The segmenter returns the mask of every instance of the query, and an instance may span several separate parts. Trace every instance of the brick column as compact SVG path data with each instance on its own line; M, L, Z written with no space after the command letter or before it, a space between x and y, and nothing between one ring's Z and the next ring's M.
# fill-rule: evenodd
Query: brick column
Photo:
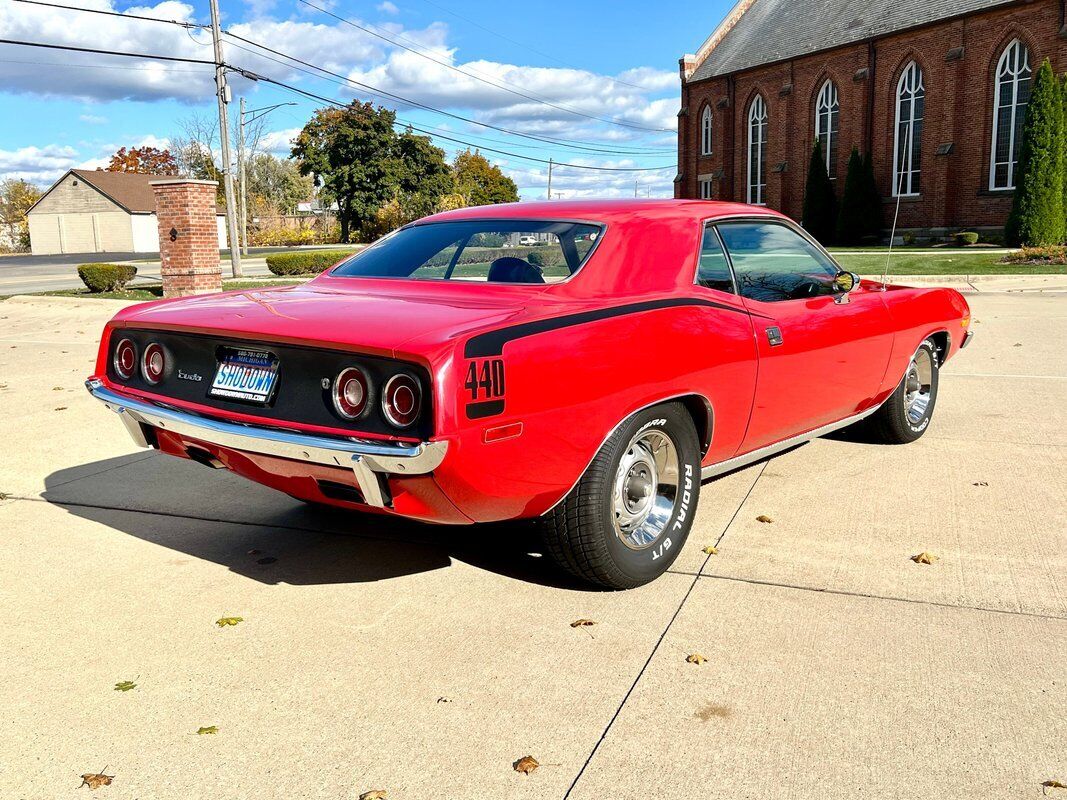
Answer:
M217 181L182 179L166 179L150 182L154 192L159 234L162 278L164 297L176 297L221 291L222 284L217 223L216 196Z

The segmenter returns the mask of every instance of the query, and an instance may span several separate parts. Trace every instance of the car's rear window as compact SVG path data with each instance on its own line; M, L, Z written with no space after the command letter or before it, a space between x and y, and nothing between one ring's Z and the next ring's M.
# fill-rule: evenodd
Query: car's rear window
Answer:
M330 274L334 276L466 281L523 284L541 284L561 281L575 273L585 261L603 231L602 226L586 223L527 220L482 220L417 224L399 230L338 265Z

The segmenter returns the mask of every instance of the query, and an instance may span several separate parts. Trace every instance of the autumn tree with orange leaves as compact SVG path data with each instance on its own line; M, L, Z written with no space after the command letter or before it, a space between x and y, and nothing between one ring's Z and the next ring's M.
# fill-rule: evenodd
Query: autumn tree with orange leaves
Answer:
M168 149L160 149L148 146L137 148L120 148L111 158L105 171L136 173L158 175L178 175L178 163L174 157Z

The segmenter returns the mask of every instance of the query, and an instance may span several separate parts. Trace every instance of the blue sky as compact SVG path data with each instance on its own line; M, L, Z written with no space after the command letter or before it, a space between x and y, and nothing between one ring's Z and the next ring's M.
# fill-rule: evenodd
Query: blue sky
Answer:
M677 59L697 48L733 4L727 0L672 5L666 14L647 1L519 3L479 0L308 0L342 20L295 0L220 0L224 27L238 35L368 85L498 128L571 143L534 141L369 95L346 81L313 77L289 62L237 40L226 40L226 61L338 101L372 99L397 109L401 118L438 133L514 154L560 162L617 167L665 167L658 171L636 173L583 171L561 167L553 172L553 190L566 197L632 195L636 180L640 194L669 196L674 172L674 126L678 102ZM209 121L215 114L211 66L154 62L0 44L0 178L18 176L45 185L70 167L97 168L120 146L171 144L194 115ZM205 59L211 59L210 36L201 30L0 0L0 38ZM237 79L233 87L253 108L281 102L297 102L266 117L262 148L286 155L289 140L319 103L278 87ZM122 0L55 0L63 4L194 23L208 22L207 0L127 3ZM544 196L547 166L510 155L485 153L516 180L524 197ZM450 155L463 146L436 139Z

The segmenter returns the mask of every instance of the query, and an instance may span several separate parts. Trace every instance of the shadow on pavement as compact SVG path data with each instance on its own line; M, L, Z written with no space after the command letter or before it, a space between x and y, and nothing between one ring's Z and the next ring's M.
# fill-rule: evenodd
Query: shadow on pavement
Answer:
M138 453L56 471L47 477L43 498L74 515L195 558L211 561L242 575L269 584L307 585L377 581L449 567L454 559L513 579L559 588L592 590L558 570L547 556L541 556L541 544L533 527L525 523L504 523L468 526L435 526L397 518L311 506L228 473L167 456Z

